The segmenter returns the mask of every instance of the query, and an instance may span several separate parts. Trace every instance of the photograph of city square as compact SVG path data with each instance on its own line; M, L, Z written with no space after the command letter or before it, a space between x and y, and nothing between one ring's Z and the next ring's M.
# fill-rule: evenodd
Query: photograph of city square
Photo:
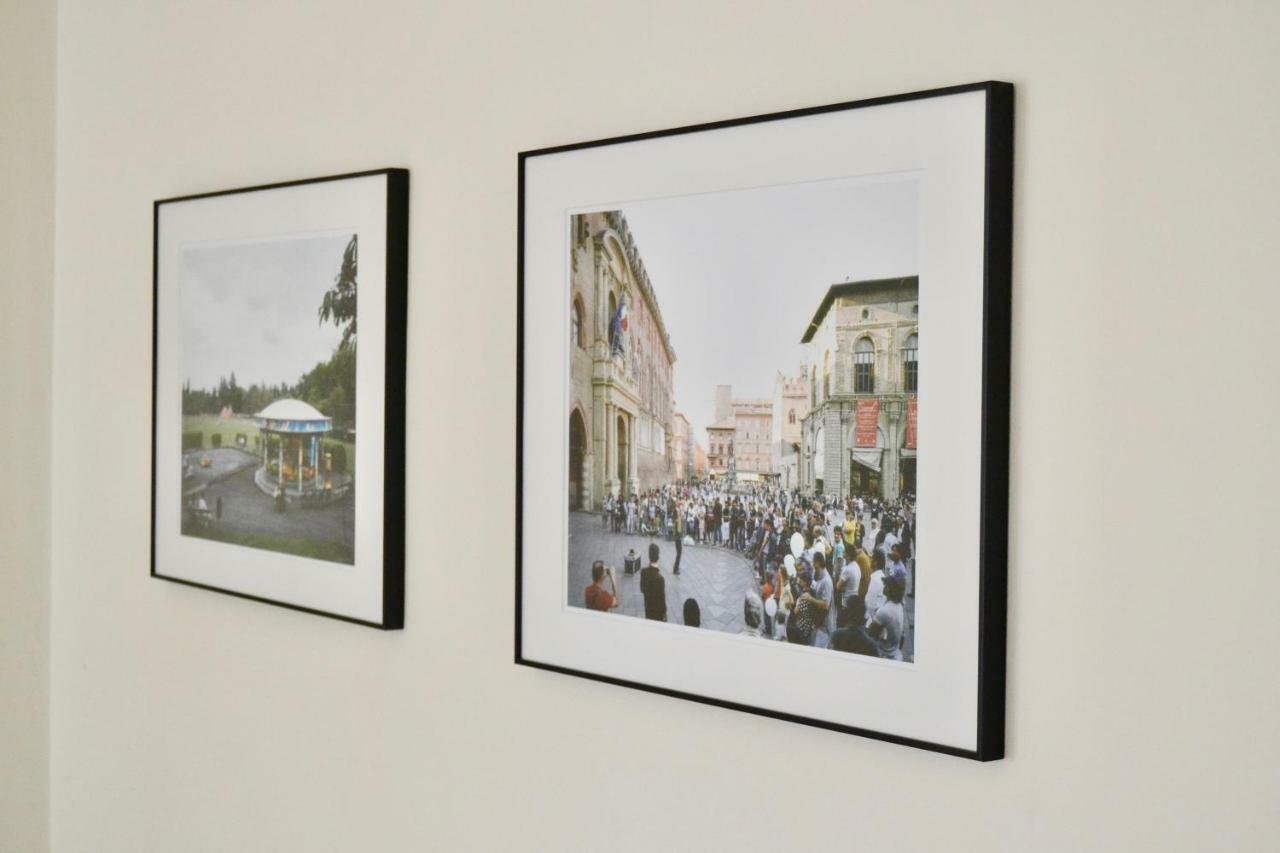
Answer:
M843 179L638 202L569 216L569 340L567 605L608 614L910 663L915 659L917 408L919 381L919 179L911 174L861 179Z
M180 292L183 369L181 531L184 535L345 564L354 562L354 504L358 248L356 235L347 232L185 248Z

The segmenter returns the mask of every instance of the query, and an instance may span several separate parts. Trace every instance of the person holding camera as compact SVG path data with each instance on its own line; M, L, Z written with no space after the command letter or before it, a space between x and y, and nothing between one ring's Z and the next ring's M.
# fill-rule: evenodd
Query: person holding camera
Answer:
M603 561L597 560L592 565L592 584L585 589L585 607L605 613L619 605L613 567L604 565ZM607 575L610 591L604 590L603 581Z

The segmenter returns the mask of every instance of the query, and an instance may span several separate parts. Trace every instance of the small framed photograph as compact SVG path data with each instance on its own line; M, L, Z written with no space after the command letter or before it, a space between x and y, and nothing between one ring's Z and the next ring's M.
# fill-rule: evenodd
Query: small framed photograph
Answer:
M519 156L519 331L516 663L979 760L1003 757L1013 116L1013 86L988 82L527 151Z
M404 433L407 271L408 171L389 169L160 200L154 206L153 476L151 576L385 629L403 627L404 523Z

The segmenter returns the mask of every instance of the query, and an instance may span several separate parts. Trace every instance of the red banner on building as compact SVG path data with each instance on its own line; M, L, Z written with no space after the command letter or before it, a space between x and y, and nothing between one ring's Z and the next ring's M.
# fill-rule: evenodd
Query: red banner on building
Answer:
M858 400L856 404L855 434L854 441L855 447L862 448L873 448L877 446L877 432L879 408L879 400L873 399L869 400Z
M917 399L912 398L907 400L907 414L906 437L905 447L908 449L917 449Z

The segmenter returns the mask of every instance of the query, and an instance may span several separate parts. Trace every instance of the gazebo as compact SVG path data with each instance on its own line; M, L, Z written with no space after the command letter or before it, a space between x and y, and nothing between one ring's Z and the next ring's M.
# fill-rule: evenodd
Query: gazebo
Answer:
M332 430L332 419L301 400L287 398L273 402L254 416L262 435L262 467L255 478L260 488L269 494L274 494L278 486L300 498L326 495L332 488L331 471L322 472L320 439ZM269 445L268 437L275 435L278 439L278 444L275 475L270 472ZM292 447L286 460L285 445L291 440L298 446L295 459Z

